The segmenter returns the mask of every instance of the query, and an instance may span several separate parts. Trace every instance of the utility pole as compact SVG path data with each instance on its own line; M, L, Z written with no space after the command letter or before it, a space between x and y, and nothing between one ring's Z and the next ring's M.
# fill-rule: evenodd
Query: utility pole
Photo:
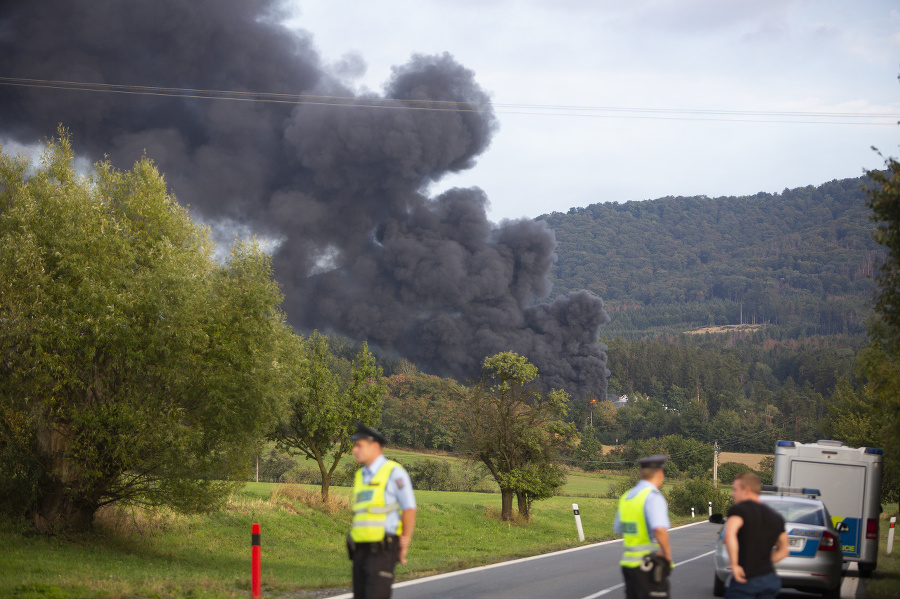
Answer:
M718 488L718 467L719 447L717 439L714 444L714 450L713 473L713 482L714 488Z

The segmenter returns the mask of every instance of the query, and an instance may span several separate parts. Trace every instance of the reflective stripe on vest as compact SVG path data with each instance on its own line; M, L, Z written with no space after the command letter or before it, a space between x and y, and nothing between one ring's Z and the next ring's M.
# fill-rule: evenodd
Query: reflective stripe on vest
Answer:
M351 537L356 543L371 542L377 542L384 539L386 532L385 527L388 513L399 511L399 502L385 504L385 497L386 484L394 468L400 465L396 462L388 460L372 478L368 484L363 483L362 468L356 471L353 494L354 498ZM397 535L402 533L402 522L398 522Z
M649 494L654 490L651 486L640 492L631 499L627 499L627 493L620 497L618 506L620 521L623 530L624 544L624 550L620 565L627 567L637 567L641 565L643 557L661 549L659 544L653 542L649 534L644 509Z

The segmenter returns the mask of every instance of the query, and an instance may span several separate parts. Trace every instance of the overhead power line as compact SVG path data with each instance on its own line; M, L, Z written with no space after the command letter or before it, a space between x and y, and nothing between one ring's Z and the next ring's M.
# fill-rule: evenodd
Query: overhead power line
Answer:
M266 103L357 108L443 112L481 112L491 109L499 113L538 116L556 116L592 118L675 120L692 121L883 126L896 126L900 120L900 113L769 111L602 106L492 103L472 101L423 100L385 98L374 96L344 96L276 93L241 91L111 84L9 77L0 77L0 85L98 93Z

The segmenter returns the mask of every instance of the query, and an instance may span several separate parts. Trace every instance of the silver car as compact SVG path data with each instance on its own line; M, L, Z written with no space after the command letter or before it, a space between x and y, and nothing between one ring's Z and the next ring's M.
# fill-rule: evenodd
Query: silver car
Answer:
M828 599L839 599L842 580L842 555L839 531L833 527L830 514L822 501L814 498L819 493L813 489L780 489L776 492L766 492L772 487L764 487L764 493L759 496L760 500L781 515L785 521L785 529L788 534L790 554L775 566L784 588L791 588L808 592L818 592ZM724 541L724 525L719 533L714 559L715 567L714 596L722 597L732 574ZM715 523L724 523L721 514L714 514L709 520Z

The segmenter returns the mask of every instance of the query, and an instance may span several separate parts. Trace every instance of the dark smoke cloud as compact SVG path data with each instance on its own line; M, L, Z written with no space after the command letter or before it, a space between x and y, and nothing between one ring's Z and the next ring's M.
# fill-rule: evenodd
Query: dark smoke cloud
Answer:
M448 55L414 57L394 71L382 94L355 95L337 74L360 74L365 64L353 55L327 69L316 53L310 36L282 27L281 5L271 0L43 0L5 0L0 6L0 77L142 86L351 97L354 107L235 101L0 85L0 136L26 144L54 134L58 122L70 127L78 150L94 160L106 154L119 167L128 167L145 152L160 165L176 195L210 221L230 222L282 240L274 257L276 274L286 293L285 310L298 328L333 330L410 359L431 372L463 378L474 375L483 357L506 349L521 353L537 364L546 385L565 388L578 397L605 396L607 371L604 349L597 341L599 327L608 320L600 299L583 291L540 305L550 290L547 274L555 258L555 236L542 222L506 221L497 226L486 219L487 198L479 188L455 189L429 198L428 185L451 173L470 168L489 144L497 123L488 97L469 71ZM458 107L454 111L411 110L407 107Z

